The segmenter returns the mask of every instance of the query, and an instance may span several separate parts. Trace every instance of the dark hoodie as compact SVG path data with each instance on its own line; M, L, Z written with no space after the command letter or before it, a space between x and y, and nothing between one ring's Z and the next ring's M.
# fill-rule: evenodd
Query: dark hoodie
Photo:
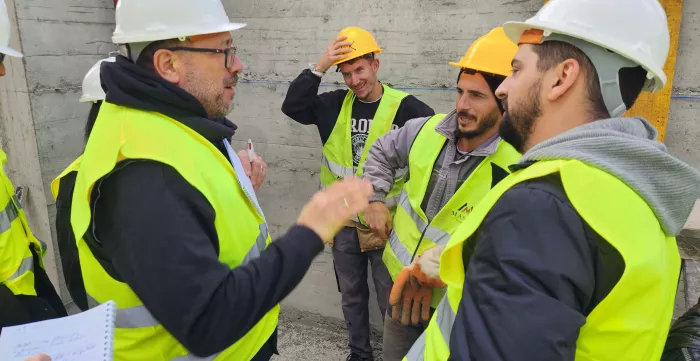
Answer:
M475 234L475 247L464 247L466 277L463 294L450 339L451 360L574 360L580 328L585 324L587 315L604 299L618 282L624 270L624 262L620 254L584 221L568 200L559 175L551 175L517 184L504 193L490 211ZM576 159L612 174L632 188L649 204L667 235L674 236L680 231L700 193L700 174L691 167L670 155L663 144L656 141L657 131L646 121L639 118L617 118L596 121L574 129L539 144L526 153L514 169L527 167L538 161L560 159Z
M219 352L233 344L249 331L267 312L289 294L300 282L315 256L323 249L323 242L312 230L297 225L274 242L256 259L233 270L218 261L219 241L214 222L216 213L205 197L170 166L150 160L129 160L118 164L115 170L97 182L92 195L92 223L84 237L96 257L111 276L128 284L157 320L194 355L202 357ZM223 139L233 136L236 126L226 119L210 120L200 102L187 92L122 57L118 57L115 63L103 63L101 70L103 88L107 89L106 102L143 110L158 112L178 120L208 139L228 157L223 146ZM267 360L276 352L277 336L276 330L253 360Z

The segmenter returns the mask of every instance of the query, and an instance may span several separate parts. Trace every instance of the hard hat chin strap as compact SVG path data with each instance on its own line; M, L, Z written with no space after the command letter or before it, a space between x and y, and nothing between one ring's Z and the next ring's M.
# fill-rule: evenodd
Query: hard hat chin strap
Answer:
M560 34L552 34L545 37L545 41L559 41L568 43L575 46L583 52L591 61L597 73L600 85L601 93L606 107L611 117L618 117L624 114L627 109L622 96L619 80L619 73L621 68L632 68L640 65L632 61L606 49L583 40Z

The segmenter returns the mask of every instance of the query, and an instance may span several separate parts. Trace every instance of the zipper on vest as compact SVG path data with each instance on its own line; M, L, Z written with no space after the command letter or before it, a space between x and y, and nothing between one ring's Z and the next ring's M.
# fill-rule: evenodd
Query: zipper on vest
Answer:
M428 223L422 232L416 247L414 251L409 264L412 263L415 258L416 255L422 241L427 230L430 226L430 224Z

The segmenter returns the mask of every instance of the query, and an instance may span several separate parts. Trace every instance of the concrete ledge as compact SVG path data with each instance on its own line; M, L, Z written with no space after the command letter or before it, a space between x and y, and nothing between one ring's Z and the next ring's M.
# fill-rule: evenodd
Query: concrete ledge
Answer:
M674 318L679 316L700 301L700 200L697 200L694 208L683 230L677 238L677 242L682 260L682 266L676 299Z
M700 260L700 199L697 201L685 226L677 238L678 245L681 252L681 257L686 260Z

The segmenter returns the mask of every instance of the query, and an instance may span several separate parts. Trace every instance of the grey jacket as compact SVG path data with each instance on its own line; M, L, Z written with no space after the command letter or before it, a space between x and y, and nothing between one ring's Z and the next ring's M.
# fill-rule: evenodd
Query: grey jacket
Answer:
M494 153L500 140L499 136L495 135L475 149L473 152L461 155L457 150L455 135L457 124L456 112L452 110L434 129L449 140L442 149L434 165L427 190L421 206L429 220L433 219L481 162L488 156ZM371 147L364 168L364 177L370 180L376 193L371 200L385 202L388 194L393 185L396 172L408 166L409 153L413 143L418 134L430 117L411 119L400 129L393 130L378 139ZM406 179L410 179L410 167Z

